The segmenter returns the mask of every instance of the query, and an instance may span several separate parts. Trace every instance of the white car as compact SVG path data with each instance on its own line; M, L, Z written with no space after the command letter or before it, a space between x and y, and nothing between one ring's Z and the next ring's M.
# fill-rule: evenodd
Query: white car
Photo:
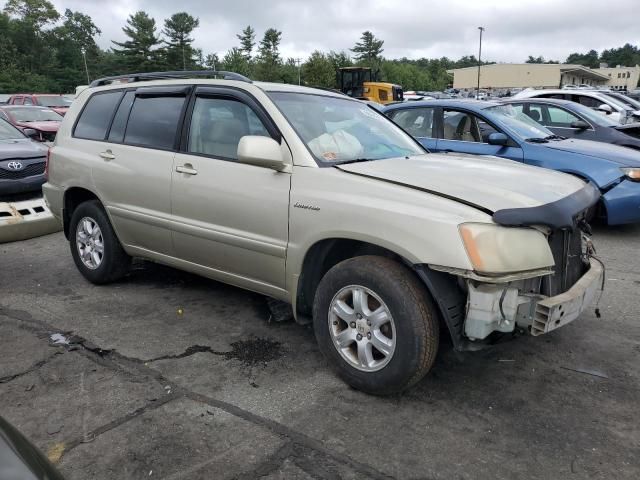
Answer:
M522 332L540 336L574 320L588 307L602 284L602 267L594 258L583 233L585 214L599 198L598 189L570 175L496 158L428 153L419 143L387 117L362 102L334 92L284 84L255 82L229 72L172 72L132 75L125 84L104 78L80 93L65 117L50 153L48 182L42 187L52 212L63 224L74 263L87 280L100 285L123 277L135 255L264 294L291 305L292 314L299 323L313 323L319 347L342 378L357 389L380 394L396 393L418 382L434 364L442 327L458 350L481 348L496 335ZM196 77L223 75L224 79Z
M589 107L605 115L607 115L613 120L621 124L634 123L640 121L640 111L635 109L621 101L606 93L594 90L570 89L565 88L563 89L528 89L518 93L512 98L549 98L573 101Z

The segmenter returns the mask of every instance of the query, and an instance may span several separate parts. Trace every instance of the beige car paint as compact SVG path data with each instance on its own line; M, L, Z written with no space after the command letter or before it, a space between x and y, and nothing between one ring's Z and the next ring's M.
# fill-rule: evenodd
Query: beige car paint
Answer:
M331 168L320 168L301 139L264 91L295 91L341 97L337 94L288 85L249 83L226 80L190 80L135 83L137 87L161 84L195 84L231 86L249 92L261 103L283 134L283 158L292 164L291 173L197 156L71 138L71 128L85 101L93 91L127 87L121 84L82 91L72 105L59 130L51 155L49 182L42 188L54 214L61 219L64 192L71 187L81 187L94 193L104 205L124 248L129 254L150 259L290 302L295 303L297 285L305 255L316 242L331 238L345 238L366 241L392 250L412 264L433 264L469 272L472 268L458 231L458 225L465 222L493 223L488 214L459 202L412 188ZM199 172L188 179L175 168L188 163ZM98 154L109 149L115 157L106 161ZM566 177L568 190L577 189L576 181ZM556 172L544 171L549 179L557 184ZM524 187L535 191L536 185L528 183ZM449 154L446 160L455 163L455 156ZM451 167L449 174L456 175L456 167ZM411 172L403 171L398 175L411 176Z

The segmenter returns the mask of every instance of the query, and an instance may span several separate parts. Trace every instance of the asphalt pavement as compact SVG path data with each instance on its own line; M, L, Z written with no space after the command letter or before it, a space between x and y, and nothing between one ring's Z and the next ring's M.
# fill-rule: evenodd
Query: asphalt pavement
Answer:
M261 296L152 263L137 261L129 277L109 286L92 286L77 272L62 233L0 246L0 414L14 424L53 460L67 479L382 479L639 479L640 471L640 226L595 229L594 242L607 267L606 288L599 305L600 319L592 308L573 323L540 338L523 337L480 352L459 354L442 341L436 366L424 380L400 397L380 398L354 391L335 377L318 351L311 329L291 323L273 323Z

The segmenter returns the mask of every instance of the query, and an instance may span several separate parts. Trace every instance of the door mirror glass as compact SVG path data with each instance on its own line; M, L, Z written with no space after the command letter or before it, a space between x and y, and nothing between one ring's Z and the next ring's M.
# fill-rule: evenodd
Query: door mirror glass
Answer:
M581 130L585 130L589 128L589 124L586 122L582 120L576 120L571 123L570 126L572 128Z
M508 138L504 133L493 133L488 136L488 142L490 145L505 146L507 145L509 139Z
M280 144L270 137L252 135L242 136L239 142L237 150L237 157L239 162L272 169L280 171L284 169L285 163Z
M598 110L605 113L605 114L610 115L613 111L612 107L610 105L606 104L602 104L596 109Z

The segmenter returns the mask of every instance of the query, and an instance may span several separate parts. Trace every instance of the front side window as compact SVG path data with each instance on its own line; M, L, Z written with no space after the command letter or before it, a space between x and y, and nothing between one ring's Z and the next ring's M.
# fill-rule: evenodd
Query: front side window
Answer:
M33 102L31 98L30 97L26 97L25 96L23 105L33 105Z
M443 118L443 138L447 140L463 141L468 142L482 142L482 138L478 122L475 116L469 113L456 110L445 110Z
M179 120L185 100L185 96L137 96L130 113L124 138L124 143L137 146L142 146L163 149L174 149Z
M267 129L252 109L244 103L234 100L223 98L213 98L197 97L195 103L189 132L188 151L190 152L228 159L237 159L237 149L241 138L248 135L269 136Z
M353 99L313 94L286 92L268 92L271 98L306 145L320 166L329 166L347 162L384 159L396 157L426 154L425 150L410 136L404 132L388 118L369 107L364 103Z
M109 92L95 94L88 100L77 122L74 132L75 137L92 140L104 140L106 136L108 127L114 112L117 107L122 96L122 91L107 91Z
M433 137L433 124L434 112L433 108L411 108L407 109L399 110L391 112L391 118L399 125L414 137Z
M574 97L574 101L583 105L587 106L591 108L598 108L603 105L605 104L605 103L594 98L582 95L578 95Z
M510 104L489 107L484 110L489 118L494 120L498 125L503 125L507 128L522 140L537 139L545 139L546 137L553 136L552 132L548 130L527 115L516 109Z

